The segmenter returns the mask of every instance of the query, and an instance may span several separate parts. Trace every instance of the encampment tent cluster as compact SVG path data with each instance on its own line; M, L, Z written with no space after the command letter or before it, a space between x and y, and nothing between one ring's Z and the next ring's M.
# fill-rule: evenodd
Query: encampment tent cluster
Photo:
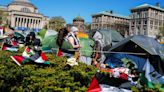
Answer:
M103 56L101 62L95 65L99 71L94 77L87 92L94 92L105 91L109 92L110 91L114 91L131 92L131 86L144 87L145 84L148 87L153 88L156 83L164 84L164 67L161 66L164 65L164 48L153 38L141 35L131 36L127 38L123 38L117 31L113 30L100 30L92 31L92 30L87 33L83 32L79 32L78 36L80 41L81 48L80 49L80 61L88 65L92 65L92 56L94 52L100 52ZM53 30L47 30L43 29L36 33L36 37L41 40L42 45L41 48L41 52L38 54L33 53L33 50L27 47L21 56L11 56L12 59L19 65L23 64L32 60L36 63L43 64L50 64L44 53L52 53L55 55L59 54L59 48L56 42L58 36L58 32ZM18 32L11 30L5 31L6 36L1 37L0 40L1 50L18 51L19 45L25 43L25 36ZM65 49L69 51L73 51L74 50L72 46L68 41L64 40L63 44L61 49ZM96 40L100 41L102 47L100 51L97 51L93 49ZM76 61L76 60L69 58L68 60L71 66L80 64L71 61ZM107 71L107 74L103 73Z
M139 84L143 84L148 86L146 87L153 88L155 84L164 84L164 78L163 74L164 72L164 68L161 66L164 65L163 57L164 53L164 48L154 39L146 36L140 35L136 35L138 36L132 36L124 39L112 47L108 50L110 52L105 56L107 57L105 61L104 62L108 68L109 69L99 69L102 70L107 70L104 72L110 72L111 75L109 76L110 75L107 76L102 73L97 73L93 79L93 80L88 90L88 92L93 92L93 90L100 90L98 91L106 90L110 91L114 88L115 90L115 86L117 90L121 90L124 92L129 92L129 91L133 85L133 82L137 82L136 86L141 87L143 87L144 86ZM138 78L137 81L132 78L132 80L128 78L132 77L131 71L135 69L136 69L139 74L142 74L142 77L141 75L137 75Z

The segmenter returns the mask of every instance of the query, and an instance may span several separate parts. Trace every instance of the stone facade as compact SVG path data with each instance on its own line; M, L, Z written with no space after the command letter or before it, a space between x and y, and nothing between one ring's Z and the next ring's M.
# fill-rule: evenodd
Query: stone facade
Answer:
M146 35L150 37L156 37L157 34L158 36L160 28L164 22L164 9L160 8L160 4L158 2L156 6L155 6L147 4L144 4L131 9L131 18L129 30L131 35Z
M46 25L48 24L48 17L45 16L39 13L37 8L28 0L15 0L11 2L7 7L7 11L9 15L10 25L12 27L17 29L18 28L23 30L24 29L41 29Z
M113 11L105 11L92 15L92 24L91 29L99 30L100 29L109 29L116 30L121 33L121 34L125 36L126 35L128 35L129 25L129 19L130 21L129 17L120 15L118 14L114 14Z

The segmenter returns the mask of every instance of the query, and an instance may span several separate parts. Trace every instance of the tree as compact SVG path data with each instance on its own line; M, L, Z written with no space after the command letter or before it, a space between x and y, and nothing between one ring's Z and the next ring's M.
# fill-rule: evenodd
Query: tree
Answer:
M114 29L118 31L121 35L125 36L129 34L128 29L129 31L129 25L125 23L114 23L113 25Z
M7 26L8 24L8 19L7 16L8 18L8 13L7 13L4 11L0 9L0 26Z
M91 23L87 23L85 24L84 25L86 30L91 30Z
M63 28L65 23L66 23L64 18L60 16L56 16L58 17L52 17L49 22L49 26L51 30L52 29L58 31L62 28Z
M160 36L164 36L164 24L160 27L160 31L159 34Z

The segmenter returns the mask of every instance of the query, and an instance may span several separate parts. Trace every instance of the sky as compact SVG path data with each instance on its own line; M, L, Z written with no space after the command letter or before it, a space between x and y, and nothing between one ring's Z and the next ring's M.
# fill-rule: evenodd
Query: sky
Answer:
M130 14L130 9L139 5L146 3L154 5L158 2L162 5L160 6L164 8L164 0L29 0L40 10L38 11L46 16L49 16L50 18L54 16L61 16L65 19L67 23L72 23L73 18L80 15L81 17L85 19L85 22L92 22L92 20L91 15L103 11L108 11L113 10L114 13L120 14L125 16L129 16ZM0 5L5 5L9 4L12 0L0 0Z

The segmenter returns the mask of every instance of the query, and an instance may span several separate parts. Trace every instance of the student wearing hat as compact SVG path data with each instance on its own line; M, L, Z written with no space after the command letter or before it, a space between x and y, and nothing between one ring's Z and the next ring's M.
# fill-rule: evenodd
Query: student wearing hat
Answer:
M68 34L67 39L72 46L75 52L74 57L77 59L79 59L80 55L79 51L81 47L80 45L79 38L77 36L78 32L78 28L73 26L71 29L71 32Z

